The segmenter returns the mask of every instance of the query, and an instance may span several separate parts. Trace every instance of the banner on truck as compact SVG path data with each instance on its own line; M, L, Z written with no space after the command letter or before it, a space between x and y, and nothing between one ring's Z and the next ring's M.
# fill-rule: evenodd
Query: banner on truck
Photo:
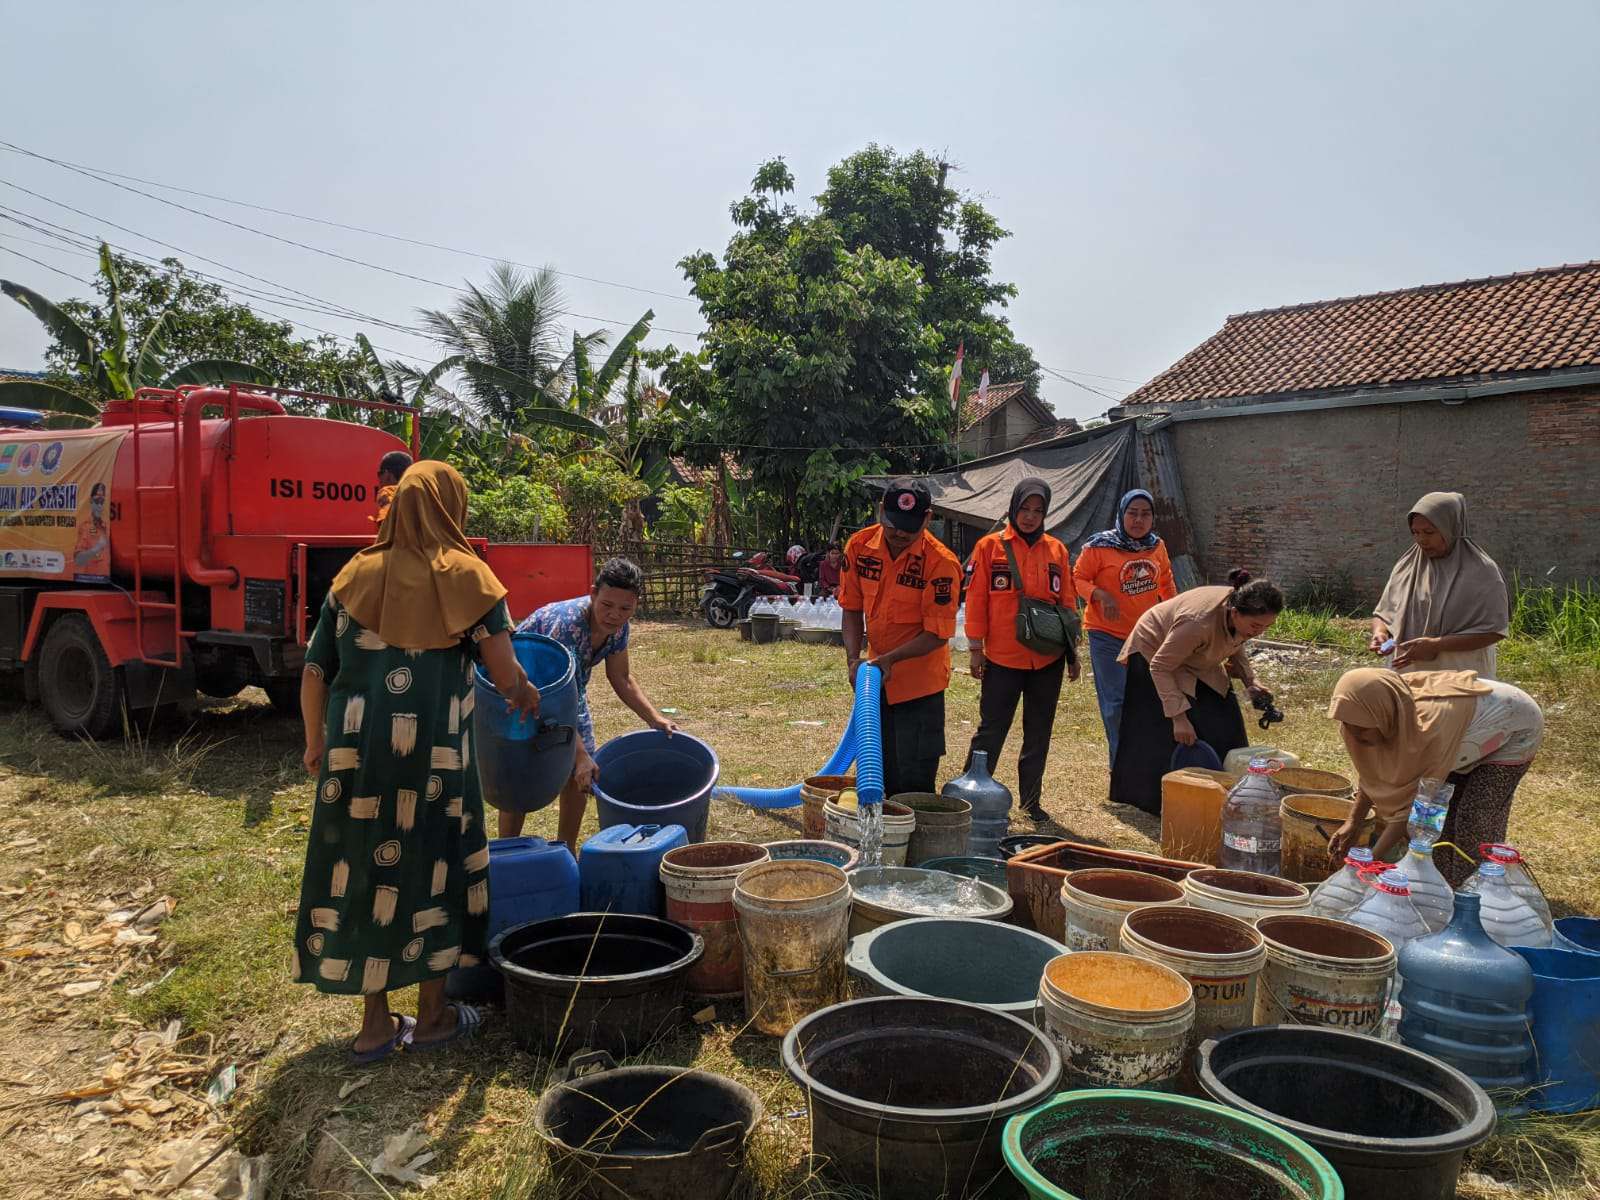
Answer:
M7 441L0 433L0 576L21 575L103 583L110 579L110 488L116 460L126 428L75 434L55 440L34 437L26 441Z

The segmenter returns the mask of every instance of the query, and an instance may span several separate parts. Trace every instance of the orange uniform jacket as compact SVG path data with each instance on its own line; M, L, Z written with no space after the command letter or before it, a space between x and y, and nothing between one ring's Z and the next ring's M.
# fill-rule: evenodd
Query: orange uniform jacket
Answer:
M926 530L896 559L890 560L881 526L874 525L856 533L847 543L842 565L839 601L842 609L864 613L868 639L874 656L889 652L925 631L947 640L943 646L921 657L897 661L892 668L886 690L888 703L897 704L946 690L952 670L948 639L954 635L960 587L960 565L955 556Z
M1085 626L1088 630L1106 633L1125 641L1140 617L1157 603L1177 596L1177 590L1165 542L1158 542L1152 549L1129 552L1112 547L1086 547L1081 550L1074 571L1076 590L1088 604ZM1105 590L1116 598L1119 612L1117 620L1112 620L1092 597L1096 588Z
M1019 605L1009 568L1006 545L1012 546L1025 593L1031 598L1076 607L1070 591L1070 553L1063 543L1046 533L1030 547L1008 524L1003 531L983 536L976 545L968 564L965 628L967 638L983 641L985 658L1004 667L1029 670L1043 668L1061 657L1044 655L1023 646L1016 640L1015 625Z

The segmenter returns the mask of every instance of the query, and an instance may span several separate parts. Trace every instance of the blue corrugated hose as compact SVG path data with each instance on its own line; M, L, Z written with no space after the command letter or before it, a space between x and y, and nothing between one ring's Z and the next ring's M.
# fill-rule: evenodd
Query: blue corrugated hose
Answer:
M853 720L857 727L857 749L856 791L860 805L880 805L884 799L883 768L879 702L882 678L880 670L868 662L857 671L856 696Z
M816 774L825 775L845 773L861 756L860 749L863 711L871 711L871 756L875 764L876 794L879 802L882 797L882 764L879 725L878 692L881 685L881 674L877 668L865 665L858 671L856 700L847 726L829 761ZM785 788L724 787L718 789L718 794L726 794L749 806L764 809L792 808L802 804L800 784ZM863 690L870 674L870 703L863 706ZM858 795L861 789L858 768Z

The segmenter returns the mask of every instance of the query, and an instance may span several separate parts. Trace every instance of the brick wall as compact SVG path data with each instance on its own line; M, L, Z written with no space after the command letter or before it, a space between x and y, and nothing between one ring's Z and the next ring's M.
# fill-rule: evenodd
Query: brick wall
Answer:
M1472 537L1496 559L1505 574L1554 580L1600 580L1600 387L1477 399L1455 407L1429 402L1192 421L1171 426L1202 573L1218 583L1237 565L1289 585L1308 579L1348 578L1359 594L1376 598L1395 560L1408 544L1405 516L1412 502L1430 490L1461 491L1467 498Z

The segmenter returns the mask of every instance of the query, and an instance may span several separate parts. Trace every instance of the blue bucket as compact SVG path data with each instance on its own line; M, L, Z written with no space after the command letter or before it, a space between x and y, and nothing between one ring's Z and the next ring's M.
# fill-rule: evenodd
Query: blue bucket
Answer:
M1591 955L1600 955L1600 918L1574 916L1560 918L1554 921L1554 948Z
M1534 991L1530 1006L1532 1015L1532 1035L1537 1054L1538 1078L1536 1088L1525 1101L1533 1109L1563 1113L1578 1112L1600 1107L1600 956L1557 949L1512 947L1530 963L1534 974Z
M474 746L484 802L499 810L526 813L537 811L553 801L571 774L576 755L579 699L574 658L568 649L547 636L531 633L514 633L511 640L516 657L541 696L539 717L519 720L480 666L474 670Z
M599 747L595 759L599 772L593 787L601 830L616 825L683 825L691 843L704 842L711 794L720 773L716 754L704 741L682 732L671 734L654 730L640 730L614 738Z

